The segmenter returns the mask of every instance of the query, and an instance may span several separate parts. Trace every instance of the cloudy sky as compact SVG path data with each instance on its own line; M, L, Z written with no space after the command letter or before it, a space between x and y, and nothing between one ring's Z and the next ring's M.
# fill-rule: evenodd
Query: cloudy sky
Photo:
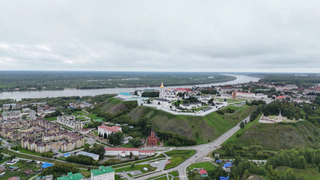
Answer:
M0 70L51 70L142 71L208 71L219 72L224 71L247 72L320 72L320 0L258 0L232 0L228 1L214 0L174 0L138 0L88 0L0 0Z

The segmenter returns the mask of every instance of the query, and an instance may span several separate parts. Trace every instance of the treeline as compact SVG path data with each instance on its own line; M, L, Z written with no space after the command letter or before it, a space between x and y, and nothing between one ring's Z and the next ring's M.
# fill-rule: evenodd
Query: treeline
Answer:
M236 77L219 74L214 74L214 78L208 78L208 76L212 76L212 73L203 72L199 73L168 72L164 73L160 72L25 72L13 71L11 72L0 72L0 85L1 83L0 91L13 91L16 87L20 90L62 90L65 88L88 89L97 88L131 87L159 86L162 81L168 86L177 85L189 85L211 83L230 81L235 79Z
M70 172L75 173L79 173L79 169L74 165L73 164L59 163L55 163L54 165L45 169L41 172L41 175L53 175L55 177L59 177L63 175L68 175L66 174Z
M222 146L221 150L218 150L217 152L219 152L222 157L226 157L226 158L239 156L244 157L251 159L267 159L273 156L275 154L269 151L265 151L262 146L258 145L248 146L249 147L242 146L235 144L228 144ZM212 153L214 157L214 155L216 152L215 150L215 152Z
M99 162L94 160L92 157L82 155L78 155L76 156L70 156L66 158L66 161L70 162L79 163L77 164L93 165L99 165Z
M214 89L202 89L200 92L203 94L210 94L215 95L213 94L218 94L218 92Z
M183 103L190 103L199 102L199 100L195 97L192 96L183 100Z
M281 114L289 119L293 119L293 118L297 120L302 119L306 116L305 115L300 106L299 103L295 102L281 101L274 101L269 104L262 106L261 109L262 113L266 116L273 115L279 115L279 114L281 110Z
M152 92L143 92L141 96L144 97L159 97L159 92L154 92L156 91Z
M89 144L85 144L84 151L86 151L90 153L98 154L99 155L99 159L103 159L105 152L105 147L102 145L94 143L96 144L92 145L94 146L90 148L90 145Z
M287 169L285 173L281 173L277 170L274 169L271 165L259 166L255 163L247 160L240 157L237 157L233 162L233 166L232 166L230 175L231 179L237 180L244 179L248 179L251 174L254 174L266 177L271 180L303 180L304 178L296 175L295 176L292 169Z
M271 82L275 85L279 85L294 84L298 86L299 87L309 87L314 85L318 83L320 83L320 77L316 75L312 75L310 74L306 76L297 76L294 74L269 74L271 75L267 75L259 81L266 82L271 83Z
M196 145L196 141L188 138L186 137L175 133L163 131L159 130L160 131L156 131L157 134L160 139L166 140L168 145L177 146L185 146Z
M55 117L63 115L62 114L60 110L56 110L55 112L48 114L45 115L45 118Z
M312 165L313 166L320 166L320 149L304 148L297 148L299 149L283 150L279 152L274 156L268 160L268 164L274 166L272 167L284 166L293 167L291 168L305 169L307 164L308 163Z
M247 179L251 173L252 174L260 175L272 180L283 180L281 179L297 180L304 179L304 177L300 177L294 174L291 168L304 169L308 166L314 167L318 167L318 170L320 170L320 149L304 148L297 148L299 149L283 150L277 153L272 157L268 159L266 165L259 167L254 163L240 157L236 157L233 162L234 166L231 169L231 178L236 179ZM284 172L279 172L276 168L280 166L285 166L291 167Z

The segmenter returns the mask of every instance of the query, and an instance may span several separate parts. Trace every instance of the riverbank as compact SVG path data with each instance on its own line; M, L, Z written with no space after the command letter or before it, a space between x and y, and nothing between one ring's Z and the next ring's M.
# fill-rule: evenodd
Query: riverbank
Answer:
M61 97L78 96L82 97L83 96L92 96L104 94L116 94L120 92L132 92L136 90L142 90L150 87L140 87L138 88L115 88L93 89L68 89L62 90L28 91L22 91L8 92L4 92L0 93L0 99L14 99L18 101L24 98L42 98ZM197 86L201 87L210 86L227 85L244 83L251 82L257 82L260 78L250 76L242 75L229 75L231 76L235 76L236 78L235 80L217 83L201 84L196 85ZM179 86L170 86L170 88L189 88L195 86L195 85L183 85ZM158 89L158 87L152 87L154 89Z

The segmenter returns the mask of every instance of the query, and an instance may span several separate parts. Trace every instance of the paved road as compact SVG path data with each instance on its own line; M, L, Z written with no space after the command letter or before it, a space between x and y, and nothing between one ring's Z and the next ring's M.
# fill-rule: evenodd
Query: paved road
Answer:
M151 178L162 174L167 172L178 171L179 173L179 179L182 180L188 180L187 175L186 168L199 159L204 157L211 152L219 148L220 148L221 144L231 137L234 134L240 129L240 122L235 126L219 137L212 142L205 144L194 146L182 148L175 148L178 149L193 149L197 151L197 153L176 167L168 170L165 172L160 172L141 177L142 178L136 178L140 180ZM250 116L249 116L242 120L242 122L246 121L249 122L250 120Z

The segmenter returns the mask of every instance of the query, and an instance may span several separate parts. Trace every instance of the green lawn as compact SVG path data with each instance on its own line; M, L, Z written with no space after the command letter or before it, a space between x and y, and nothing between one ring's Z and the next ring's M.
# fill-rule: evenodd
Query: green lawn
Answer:
M46 162L55 163L61 163L61 161L56 161L56 160L52 158L40 157L32 156L25 154L16 153L7 149L3 149L0 151L6 154L11 155L15 154L17 158L18 157L24 158L29 159L30 159L38 161ZM84 168L88 168L90 166L85 165L77 164L78 167ZM70 162L65 162L68 163Z
M8 159L9 161L9 157L4 156L4 158L0 160L0 164L1 164L7 161Z
M80 173L86 178L90 178L91 176L91 175L90 171L86 170L80 169Z
M45 118L45 120L50 121L58 120L57 119L57 117L51 117L49 118Z
M76 116L80 115L81 116L85 116L87 114L83 111L76 111L72 113L75 117Z
M20 151L19 152L33 155L41 156L41 153L35 152L36 151L31 151L21 147L22 146L18 146L18 150L16 151ZM13 148L12 150L14 150Z
M147 158L140 160L134 161L134 163L141 163L143 162L157 159L164 158L164 155L162 154L158 155L160 156ZM112 168L117 168L125 166L127 166L131 165L132 162L123 162L125 163L114 165L112 165Z
M99 117L95 114L91 114L91 112L88 116L89 118L94 119L103 119L103 117Z
M215 167L211 162L199 162L201 163L197 163L190 165L187 169L187 171L192 170L195 168L202 168L206 170L207 171L212 171L216 169L216 165Z
M96 130L91 131L95 134L93 135L99 136L98 133L98 131Z
M167 165L166 165L165 169L168 169L173 168L177 166L182 163L182 162L186 160L196 153L196 151L194 150L174 150L170 151L165 153L165 154L170 157L171 157L170 162L171 160L171 163Z
M178 171L175 171L168 173L172 175L175 176L179 176L179 175Z
M140 165L136 165L132 168L130 165L127 167L122 168L118 169L115 169L116 172L129 171L139 170L143 172L143 173L148 172L150 172L156 170L156 168L151 166L148 164L142 164ZM144 171L143 168L146 167L148 168L148 171Z

